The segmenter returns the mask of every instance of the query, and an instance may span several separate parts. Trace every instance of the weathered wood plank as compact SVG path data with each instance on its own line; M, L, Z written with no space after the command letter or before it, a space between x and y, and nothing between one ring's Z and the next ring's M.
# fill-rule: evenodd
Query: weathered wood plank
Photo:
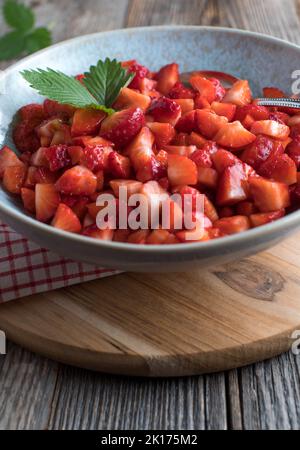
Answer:
M47 427L50 413L50 408L54 392L57 376L58 364L43 358L41 358L12 344L8 344L7 352L7 356L0 356L1 360L0 373L0 429L43 429Z

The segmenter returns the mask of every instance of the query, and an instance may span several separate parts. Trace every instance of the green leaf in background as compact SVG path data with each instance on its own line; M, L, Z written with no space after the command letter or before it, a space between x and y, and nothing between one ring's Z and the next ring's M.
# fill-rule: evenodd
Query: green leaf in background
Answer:
M100 109L110 114L113 111L103 105L98 105L95 98L92 95L78 80L71 76L65 75L64 73L47 68L46 70L41 69L33 70L24 70L21 74L29 83L31 87L37 90L42 95L63 104L69 104L78 108L91 108Z
M25 38L25 48L28 53L33 53L50 45L52 41L51 34L51 33L48 29L44 27L39 27L41 28L36 28L32 33L28 34Z
M8 25L17 30L25 32L31 30L34 25L35 21L34 14L31 9L23 4L19 3L15 0L6 0L3 6L3 15L5 20Z
M125 69L122 66L118 61L107 58L103 61L99 60L96 66L91 66L89 72L86 72L83 81L84 84L91 93L96 99L98 103L107 107L111 107L117 98L121 89L122 88L127 86L133 78L134 74L130 73Z
M11 59L15 58L16 57L21 53L24 51L25 45L24 36L18 32L17 31L13 31L13 32L8 33L0 38L0 61Z

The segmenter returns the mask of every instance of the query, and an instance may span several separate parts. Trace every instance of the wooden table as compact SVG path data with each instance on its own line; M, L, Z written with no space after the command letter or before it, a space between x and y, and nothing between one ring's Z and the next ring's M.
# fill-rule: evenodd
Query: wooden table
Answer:
M300 429L300 358L288 353L277 358L240 369L218 374L176 379L143 380L103 375L65 366L30 353L9 342L7 356L0 356L0 429L205 429ZM299 24L300 0L96 0L34 0L25 2L34 6L40 25L48 24L52 28L55 42L78 35L116 28L164 24L215 25L243 28L274 35L298 43L300 42ZM4 68L8 65L1 63L0 68Z

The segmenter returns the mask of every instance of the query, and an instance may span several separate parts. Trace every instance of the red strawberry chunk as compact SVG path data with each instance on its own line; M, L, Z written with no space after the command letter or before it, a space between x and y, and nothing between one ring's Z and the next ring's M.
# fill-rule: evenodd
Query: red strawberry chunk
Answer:
M288 185L293 184L297 182L297 170L295 162L286 154L276 155L271 155L264 163L262 163L258 171L259 174L267 178L270 178L276 181L282 182Z
M133 79L129 84L129 88L136 89L140 89L140 81L146 77L147 77L149 73L149 69L146 67L141 65L136 62L133 63L133 64L129 66L128 70L130 73L134 73L135 75Z
M45 151L45 156L48 161L49 166L50 170L54 172L70 165L71 164L71 160L70 156L68 152L68 146L66 145L57 145L49 147Z
M221 232L227 235L233 234L248 230L250 228L250 224L249 219L247 216L237 215L236 216L228 217L224 217L218 220L214 223L214 227L218 228L222 231Z
M198 176L197 167L195 163L187 157L178 155L170 155L169 153L168 160L168 177L169 181L172 186L177 185L192 185L197 184Z
M44 110L43 105L37 104L29 104L20 108L19 113L21 120L32 124L33 128L34 127L43 121L46 117Z
M212 111L206 110L196 110L196 125L200 133L208 139L212 139L216 134L228 121L226 117L220 116Z
M100 170L106 170L108 167L108 160L109 156L112 151L112 147L105 147L101 145L87 145L83 151L83 155L81 160L81 164L88 168L91 172L96 172Z
M72 136L77 136L93 134L97 134L99 131L101 123L106 116L106 113L102 111L93 109L77 109L74 114L72 123L71 132Z
M213 153L211 157L213 162L214 166L218 173L222 173L226 168L234 165L240 162L238 158L235 155L228 151L223 149L219 149L217 152Z
M156 75L157 85L157 90L163 94L163 95L167 95L179 80L178 64L174 63L162 67Z
M295 162L297 169L299 169L300 167L300 139L296 138L290 143L289 143L287 147L286 146L286 151L290 158ZM1 172L1 167L0 170ZM1 155L0 157L1 159Z
M211 105L211 109L217 114L220 116L224 116L225 117L230 121L234 118L236 111L237 106L229 103L223 103L214 101Z
M275 152L276 146L274 141L270 138L266 136L262 135L258 135L253 143L246 147L241 156L241 160L252 166L256 171L263 162L267 160L271 153ZM281 149L276 150L283 153L284 150L282 146Z
M206 99L209 103L212 103L215 99L216 101L216 86L208 79L202 76L198 75L194 75L189 79L190 83L194 89L200 93L201 97Z
M187 87L180 82L176 82L175 84L169 92L167 97L174 99L193 99L195 96L195 91Z
M129 88L122 88L118 97L115 103L114 103L113 107L118 110L133 107L137 108L138 107L142 109L144 112L148 108L151 102L150 96L142 94Z
M22 152L33 152L37 150L40 146L40 142L38 137L35 132L34 128L26 121L22 121L16 125L13 131L13 136L14 142L18 150Z
M55 173L51 171L46 167L31 167L28 169L35 169L34 174L31 175L34 177L34 184L39 183L54 184L58 177L58 174Z
M239 106L237 107L235 116L235 120L238 120L242 122L245 118L249 115L256 121L269 119L270 112L269 112L268 108L254 104L247 104L249 105Z
M72 117L76 109L76 108L70 105L62 104L59 103L55 101L48 99L47 98L44 102L43 106L45 113L45 114L48 118L53 117L58 117L64 120L67 120Z
M172 125L168 123L153 122L147 124L154 136L156 145L158 149L163 148L163 147L171 142L175 135L175 131L173 126Z
M0 151L0 178L2 178L4 173L5 169L10 166L18 166L23 167L24 165L23 163L13 151L8 146L4 146Z
M288 207L290 203L289 189L287 185L281 182L271 181L261 177L249 177L250 192L253 199L254 203L261 212L268 212L277 210Z
M263 134L277 139L281 139L283 140L287 138L289 136L290 130L288 126L277 122L278 121L270 120L262 120L254 122L251 128L251 133L255 134L255 135L259 134Z
M280 209L280 210L267 213L261 213L251 214L249 218L251 223L252 227L256 227L275 221L273 220L277 220L285 215L285 211L284 209Z
M174 126L180 117L181 115L181 109L179 105L175 101L163 96L153 100L148 110L148 114L152 115L155 121L160 122L164 122L169 123Z
M188 112L181 117L179 119L176 124L176 130L179 132L190 133L196 130L197 129L196 122L196 110L191 110L193 111Z
M134 136L136 136L144 125L145 123L145 118L143 112L140 108L129 108L117 112L106 118L101 124L100 132L100 136L113 142L120 147L124 146L132 140Z
M227 167L223 172L219 180L216 200L217 204L223 206L232 205L247 199L249 194L249 191L247 179L247 175L244 168L242 164L235 164L235 165Z
M254 134L243 127L243 125L238 121L228 123L222 126L219 130L214 137L214 139L219 145L232 148L232 149L244 147L254 141L256 138L255 134Z
M75 166L70 169L66 170L63 174L57 181L55 184L56 189L60 192L66 194L81 195L85 195L89 196L95 193L97 186L97 178L90 170L83 166Z
M226 103L230 103L234 104L238 106L243 106L248 104L251 103L252 96L248 81L246 80L237 80L233 85L226 93L222 100L222 101Z
M190 159L195 162L195 164L199 167L212 167L212 162L211 155L210 151L206 148L202 148L195 151L190 155Z
M35 189L35 202L36 218L42 222L46 222L53 217L58 206L60 202L60 196L53 184L36 184Z
M77 216L66 204L62 203L60 203L57 209L54 217L51 224L53 226L56 228L66 231L75 233L79 233L81 230L81 225L80 221Z
M131 170L131 166L130 159L127 157L120 154L115 151L111 151L108 157L108 170L112 175L113 177L118 178L125 178L123 179L129 178Z
M184 156L191 157L193 153L197 150L196 146L192 145L188 146L182 146L168 145L164 147L165 151L169 154L181 155Z
M26 166L23 163L22 167L21 165L15 166L9 166L5 168L3 178L3 187L9 192L13 194L20 194L22 186L23 186L26 178L26 174L27 170Z
M23 203L25 209L30 212L33 213L35 212L35 193L33 190L23 187L21 189L21 196Z
M87 227L82 231L82 235L96 239L104 240L109 241L113 240L114 234L114 230L109 228L105 229L100 229L95 225L91 225Z
M143 168L151 163L151 161L155 155L152 148L154 141L154 136L152 132L147 127L143 127L137 136L136 136L125 150L125 154L129 156L130 159L135 170L136 171Z
M211 189L215 189L217 188L218 180L218 174L216 170L212 168L198 166L198 181L200 184L205 186Z

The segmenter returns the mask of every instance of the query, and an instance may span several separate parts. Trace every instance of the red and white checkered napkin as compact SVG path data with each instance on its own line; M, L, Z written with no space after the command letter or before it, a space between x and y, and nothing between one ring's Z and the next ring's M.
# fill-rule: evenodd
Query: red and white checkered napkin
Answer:
M0 303L19 298L25 296L55 289L119 273L119 272L65 259L29 241L0 221Z

